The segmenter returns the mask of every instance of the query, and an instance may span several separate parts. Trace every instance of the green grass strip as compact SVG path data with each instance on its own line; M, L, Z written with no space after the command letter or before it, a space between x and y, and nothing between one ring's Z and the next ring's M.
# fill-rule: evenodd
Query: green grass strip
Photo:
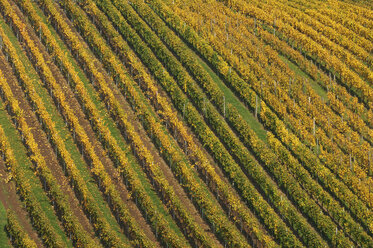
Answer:
M10 247L9 240L7 236L7 234L5 230L5 227L7 223L7 213L5 208L3 204L0 201L0 247L6 248ZM3 183L2 181L1 183ZM2 190L1 188L0 190Z

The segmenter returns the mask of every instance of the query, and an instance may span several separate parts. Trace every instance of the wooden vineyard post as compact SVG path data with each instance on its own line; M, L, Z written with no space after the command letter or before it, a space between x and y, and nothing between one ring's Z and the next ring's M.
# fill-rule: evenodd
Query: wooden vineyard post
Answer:
M316 117L313 117L313 133L314 137L316 133L315 118Z
M369 150L368 155L368 161L369 159L368 166L368 172L369 174L367 175L372 176L372 150Z
M257 21L255 16L254 19L254 35L256 35Z
M255 105L256 103L255 108L255 116L257 119L258 107L258 97L256 94L256 98Z
M225 96L223 96L223 107L224 119L226 116L226 107Z
M206 98L204 98L203 101L203 110L206 117Z

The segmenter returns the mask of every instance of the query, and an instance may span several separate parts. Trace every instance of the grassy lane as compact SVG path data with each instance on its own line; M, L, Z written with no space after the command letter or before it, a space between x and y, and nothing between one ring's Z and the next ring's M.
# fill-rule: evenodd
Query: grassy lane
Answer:
M7 215L6 210L3 204L0 201L0 247L5 248L6 248L10 247L9 240L6 233L5 228L7 221ZM2 185L5 182L1 182ZM2 189L0 189L0 190L4 190Z

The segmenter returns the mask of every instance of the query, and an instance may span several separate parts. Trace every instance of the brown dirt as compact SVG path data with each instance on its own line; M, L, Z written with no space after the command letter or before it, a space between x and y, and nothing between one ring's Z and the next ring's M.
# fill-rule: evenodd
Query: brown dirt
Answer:
M62 191L66 196L70 204L72 210L85 230L93 237L94 233L92 227L89 222L84 213L80 207L79 203L72 190L67 180L62 171L62 169L57 160L52 147L48 140L46 135L41 128L37 119L35 115L27 101L22 89L18 84L17 80L13 74L9 64L6 63L5 57L1 53L0 58L0 67L4 74L7 79L7 81L11 88L14 95L17 99L21 108L23 109L25 116L27 124L32 128L32 133L45 160L53 175L59 183L60 187Z
M12 209L15 213L19 222L23 228L30 237L30 238L34 240L38 247L42 247L42 243L38 236L37 232L33 228L30 221L27 211L24 209L23 204L20 200L16 192L16 186L14 182L10 180L7 184L5 181L8 176L4 162L0 158L0 200L6 209Z
M154 235L151 230L150 226L146 222L141 213L133 201L129 199L128 192L124 184L121 179L119 174L114 167L111 160L105 155L106 153L102 147L101 143L97 139L95 134L91 127L89 122L86 118L76 98L72 97L67 97L66 99L73 110L75 115L77 116L80 123L86 132L92 145L93 145L96 153L99 157L105 168L113 180L111 181L115 183L117 189L120 194L123 201L127 206L131 214L138 223L141 229L143 229L146 235L157 245L158 244ZM48 64L56 80L62 87L65 91L65 96L74 96L74 94L62 75L58 68L53 63L49 55L32 30L29 26L27 30L28 30L33 40L43 54L44 58ZM21 14L18 8L15 8L19 15Z

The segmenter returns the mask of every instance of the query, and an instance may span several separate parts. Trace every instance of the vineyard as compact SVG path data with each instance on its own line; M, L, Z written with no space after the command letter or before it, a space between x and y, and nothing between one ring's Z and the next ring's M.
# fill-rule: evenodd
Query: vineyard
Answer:
M0 0L0 247L143 247L373 247L373 5L371 1L333 0L189 0Z

